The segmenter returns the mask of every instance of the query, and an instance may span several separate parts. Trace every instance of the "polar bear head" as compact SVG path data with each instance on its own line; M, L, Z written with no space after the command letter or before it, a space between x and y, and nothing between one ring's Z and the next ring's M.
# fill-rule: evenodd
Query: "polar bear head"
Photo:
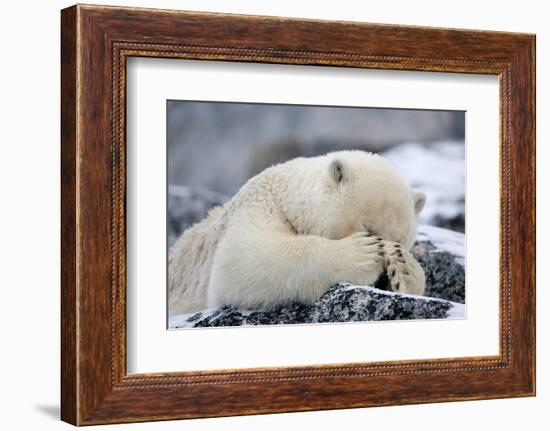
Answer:
M410 249L416 237L416 223L418 215L424 206L427 197L421 192L413 191L384 158L378 155L356 150L335 152L319 157L309 159L312 163L314 175L318 177L315 181L303 181L303 189L310 197L307 201L307 208L302 213L307 220L307 233L334 239L340 239L359 231L366 230L387 240L398 242Z

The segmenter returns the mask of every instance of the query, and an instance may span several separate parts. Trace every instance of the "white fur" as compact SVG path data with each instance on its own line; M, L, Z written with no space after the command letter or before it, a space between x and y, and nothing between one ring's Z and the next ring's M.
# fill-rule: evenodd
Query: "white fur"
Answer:
M343 151L312 158L299 158L271 167L249 180L227 204L212 210L204 220L185 231L169 252L169 314L187 313L226 304L250 307L266 307L295 300L311 302L317 299L335 282L344 281L360 285L372 285L386 268L396 269L400 284L396 289L408 293L422 294L424 290L424 275L418 264L406 250L401 260L391 254L397 242L410 249L416 236L416 215L423 207L425 196L412 191L382 157L360 151ZM382 247L380 238L365 235L366 230L384 239Z

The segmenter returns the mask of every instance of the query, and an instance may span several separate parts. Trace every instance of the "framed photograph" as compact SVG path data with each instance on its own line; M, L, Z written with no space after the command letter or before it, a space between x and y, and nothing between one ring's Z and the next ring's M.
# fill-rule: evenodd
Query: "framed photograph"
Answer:
M431 111L425 110L169 100L167 105L168 227L168 325L169 329L232 326L325 323L465 317L465 213L465 111ZM143 268L158 251L149 249L136 265ZM155 223L152 219L136 220L137 225ZM135 246L133 253L142 256Z
M535 35L524 34L82 5L61 11L62 133L62 352L61 413L63 421L83 425L528 396L535 395Z

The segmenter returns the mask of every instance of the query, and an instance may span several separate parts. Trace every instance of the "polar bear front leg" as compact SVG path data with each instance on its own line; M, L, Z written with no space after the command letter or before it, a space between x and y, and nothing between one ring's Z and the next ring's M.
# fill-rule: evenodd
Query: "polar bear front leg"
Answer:
M392 291L418 295L423 295L425 290L425 275L423 270L415 258L399 243L384 241L384 250L386 254L386 269L390 287Z
M253 308L274 306L296 300L301 302L310 303L316 300L334 284L341 281L364 285L372 285L383 272L385 255L381 238L373 237L364 232L360 232L339 240L334 240L312 235L301 235L279 232L270 232L266 229L260 231L250 230L230 232L221 242L215 256L208 291L208 307L214 307L224 305L244 306Z

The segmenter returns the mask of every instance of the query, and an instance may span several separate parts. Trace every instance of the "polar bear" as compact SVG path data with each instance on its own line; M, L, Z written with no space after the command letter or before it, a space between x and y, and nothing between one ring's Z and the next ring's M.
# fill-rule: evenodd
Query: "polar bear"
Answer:
M266 308L296 300L311 304L339 280L359 285L372 285L383 277L392 291L422 295L425 287L425 276L419 264L409 252L416 235L416 219L425 202L425 194L412 190L382 156L355 150L334 152L318 157L298 158L268 168L248 181L231 200L221 207L214 207L205 219L185 231L169 251L169 315L188 313L223 305L232 305L248 308Z

